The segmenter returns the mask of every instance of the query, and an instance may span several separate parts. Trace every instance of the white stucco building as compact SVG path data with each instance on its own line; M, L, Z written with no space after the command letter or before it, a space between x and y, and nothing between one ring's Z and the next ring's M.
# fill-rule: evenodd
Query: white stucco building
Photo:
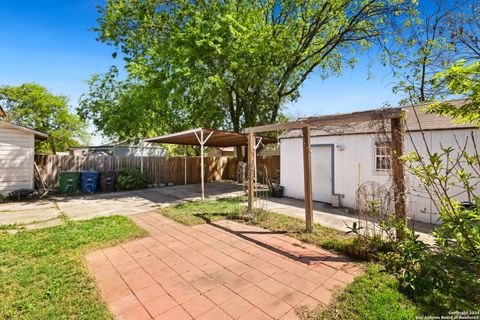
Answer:
M312 162L313 200L332 204L333 195L338 195L342 207L356 208L357 202L357 192L359 185L373 181L378 184L387 186L391 183L390 170L390 134L379 134L378 131L389 132L389 128L380 128L382 122L370 123L363 122L344 126L339 125L319 128L311 130ZM450 118L423 113L418 105L416 109L420 122L416 119L413 108L405 108L407 113L406 130L404 137L405 152L413 150L412 140L421 153L425 153L425 145L420 128L421 127L428 146L433 152L440 150L441 146L450 146L456 148L458 142L462 143L473 134L477 142L480 142L479 130L475 126L467 124L453 124ZM300 199L304 199L302 130L290 130L280 136L280 177L285 196ZM438 223L438 217L434 206L429 199L427 194L416 178L407 174L407 205L408 215L414 220L431 223ZM473 144L469 142L467 151L473 152ZM461 200L466 200L466 195L455 195ZM454 189L451 194L456 194ZM461 103L460 100L453 103Z

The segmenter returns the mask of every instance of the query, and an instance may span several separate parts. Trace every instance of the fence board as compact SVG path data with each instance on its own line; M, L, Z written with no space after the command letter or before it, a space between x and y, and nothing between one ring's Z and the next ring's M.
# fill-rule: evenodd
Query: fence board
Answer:
M98 171L117 170L125 168L141 167L142 157L82 156L58 155L36 155L35 160L40 172L41 177L50 187L58 187L59 181L59 172L64 171L71 171L94 170ZM178 184L184 184L185 180L185 158L181 157L143 157L143 166L144 172L149 179L151 184L171 183ZM236 159L232 157L205 157L205 181L209 182L224 179L236 180L237 176L236 168L237 164ZM276 177L279 175L280 163L280 156L259 156L257 159L257 168L259 176ZM187 184L200 183L200 157L187 157L186 161L187 173Z

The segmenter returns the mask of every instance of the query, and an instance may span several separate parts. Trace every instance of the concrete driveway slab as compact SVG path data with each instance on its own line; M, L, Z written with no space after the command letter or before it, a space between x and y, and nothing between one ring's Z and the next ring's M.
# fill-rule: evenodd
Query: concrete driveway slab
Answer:
M22 224L45 221L56 218L60 215L60 211L53 202L49 204L42 204L37 207L20 205L17 209L16 207L11 205L5 206L10 209L6 209L0 205L0 225L15 224Z
M32 224L58 218L62 213L72 220L83 220L101 216L118 215L131 215L152 210L184 201L200 200L200 184L190 184L140 190L110 193L99 193L81 196L53 196L47 199L13 202L0 204L0 225L15 224ZM205 184L206 197L210 199L237 196L241 195L242 185L230 182L213 182Z

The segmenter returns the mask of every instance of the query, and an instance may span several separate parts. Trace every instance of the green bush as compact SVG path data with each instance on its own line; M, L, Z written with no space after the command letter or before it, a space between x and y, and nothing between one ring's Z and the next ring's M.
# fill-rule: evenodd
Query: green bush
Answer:
M412 231L405 229L405 238L394 245L394 250L383 255L386 270L394 275L398 280L403 292L415 302L420 312L426 315L444 315L453 310L479 310L480 302L480 283L478 273L470 267L468 263L460 257L452 255L437 247L431 247L419 240Z
M118 171L116 186L118 190L135 190L145 188L148 186L148 179L145 174L141 172L140 168L132 168L128 169L122 169Z

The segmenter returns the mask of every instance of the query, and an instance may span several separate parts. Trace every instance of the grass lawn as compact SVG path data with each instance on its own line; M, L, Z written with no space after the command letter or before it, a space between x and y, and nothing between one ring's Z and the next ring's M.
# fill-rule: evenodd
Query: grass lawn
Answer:
M67 221L66 225L31 231L22 231L15 234L0 233L0 319L57 319L61 318L88 319L112 319L108 309L97 293L94 280L89 274L83 260L83 256L85 252L102 247L107 247L137 237L142 236L147 233L128 218L119 216L110 216L79 222Z
M416 307L398 289L398 282L391 276L383 272L381 266L377 264L369 264L364 274L355 278L354 282L348 285L343 292L336 296L332 303L324 309L319 309L309 312L306 310L298 310L300 317L305 320L322 319L339 319L344 320L357 319L382 320L386 319L393 320L414 319L418 313Z
M166 207L161 209L161 213L165 216L182 224L190 226L227 218L228 217L233 218L238 208L238 198L228 198L209 201L203 201L186 202L173 206Z
M309 233L305 232L305 222L300 219L269 212L259 212L259 218L246 221L244 223L251 223L273 231L285 231L288 235L296 238L302 241L317 245L324 248L338 251L345 252L347 246L352 244L354 238L344 233L334 229L315 224L313 232ZM185 225L195 225L222 219L234 219L239 209L239 200L236 198L225 198L216 200L188 202L160 209L160 212L165 216Z
M382 271L382 267L377 264L369 264L364 274L356 278L354 282L348 285L345 290L338 295L326 309L309 312L305 310L299 310L302 319L414 319L417 313L417 309L399 290L397 281L391 276ZM258 216L244 222L254 224L273 231L284 231L288 235L323 248L335 250L339 252L346 252L348 246L352 245L355 237L347 235L343 232L316 224L312 233L305 232L305 224L304 220L279 214L267 212L260 212ZM238 199L221 199L202 202L191 202L165 208L159 210L162 214L176 221L186 225L194 225L227 218L234 218L238 209Z

